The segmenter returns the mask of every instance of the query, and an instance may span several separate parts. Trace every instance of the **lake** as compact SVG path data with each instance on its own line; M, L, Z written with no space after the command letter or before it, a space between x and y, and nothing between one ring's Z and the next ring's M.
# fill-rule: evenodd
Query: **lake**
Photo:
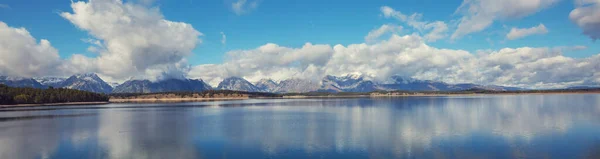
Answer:
M319 99L255 99L235 101L221 101L186 103L140 104L121 104L8 108L0 109L0 159L53 158L225 158L402 158L600 158L600 94L557 94L553 95L513 95L422 97Z

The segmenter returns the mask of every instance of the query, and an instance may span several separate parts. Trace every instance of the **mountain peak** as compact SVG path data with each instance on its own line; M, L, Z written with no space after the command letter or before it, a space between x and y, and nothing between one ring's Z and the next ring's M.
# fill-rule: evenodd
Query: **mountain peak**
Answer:
M87 73L83 74L76 74L68 78L62 82L57 86L65 88L81 90L86 91L101 93L107 93L107 94L112 92L113 88L109 85L103 80L94 73Z
M355 73L349 73L345 75L345 78L351 79L355 79L356 80L364 78L364 75L363 74L358 72L353 72Z
M59 87L61 83L65 81L66 79L67 78L59 77L52 77L48 76L50 77L38 77L32 78L41 84L46 86Z
M251 83L244 79L239 77L232 76L225 79L218 85L218 89L227 90L245 91L250 92L259 92L262 90L260 89Z
M274 92L276 88L277 90L278 85L277 83L270 79L262 79L260 80L254 84L254 85L258 88L263 92Z
M353 73L355 74L348 74L342 77L338 77L330 75L326 76L321 82L321 88L319 88L323 91L334 92L368 92L375 91L376 87L374 83L373 82L369 80L365 80L363 75L361 74Z
M279 83L277 87L273 92L286 93L303 93L308 92L315 91L319 89L319 84L316 82L309 80L302 79L298 78L292 78L290 79L284 80Z

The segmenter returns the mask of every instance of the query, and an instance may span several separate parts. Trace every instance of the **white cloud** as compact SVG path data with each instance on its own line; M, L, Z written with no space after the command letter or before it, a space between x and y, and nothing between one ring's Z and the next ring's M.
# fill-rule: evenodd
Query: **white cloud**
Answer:
M51 46L50 42L46 39L42 39L38 42L25 28L14 28L9 26L0 20L0 75L19 76L27 77L59 74L63 73L56 68L60 67L61 63L57 49Z
M79 28L86 31L98 41L101 41L101 45L95 44L95 47L103 47L100 49L91 49L100 51L98 58L84 58L78 57L77 60L87 60L85 65L90 67L85 70L90 70L115 79L126 79L132 77L147 78L147 79L170 78L164 76L170 76L181 77L185 75L174 75L175 72L181 72L186 69L185 58L190 55L192 50L201 42L199 38L202 34L193 28L190 24L166 20L160 12L158 8L148 8L142 5L131 3L124 3L118 0L95 0L86 2L81 1L72 3L73 13L64 12L60 15L69 21Z
M365 37L365 41L370 42L374 41L375 40L388 33L394 33L398 32L402 30L402 26L396 26L392 24L385 24L380 27L369 32Z
M393 18L405 23L409 26L414 28L421 33L423 33L426 40L430 42L434 42L447 36L446 33L448 31L448 27L446 23L441 21L436 21L432 22L422 21L422 14L416 13L409 16L404 14L399 11L397 11L392 8L388 6L384 6L380 8L380 10L385 18Z
M495 20L516 19L531 15L541 10L549 7L559 0L464 0L463 2L456 12L464 15L460 20L456 31L452 34L451 39L457 39L469 34L482 31L490 26Z
M539 24L539 25L534 27L528 28L517 28L513 27L509 33L506 36L507 39L512 40L518 39L532 35L546 34L548 31L544 24Z
M491 50L485 50L472 53L462 50L442 49L429 46L422 37L415 34L411 35L399 36L394 34L389 39L370 44L365 43L333 46L307 44L301 48L292 48L284 47L274 44L267 44L253 50L241 50L229 52L225 64L200 65L191 69L190 76L205 79L214 85L224 78L231 76L239 76L254 81L264 78L270 78L276 80L282 80L290 78L305 78L317 81L326 75L342 75L357 72L361 73L375 80L381 81L392 75L398 74L419 79L438 80L453 83L475 83L540 88L550 88L584 84L599 84L600 78L600 55L578 59L563 56L561 49L545 48L507 48L495 51Z
M576 8L570 13L569 18L575 23L582 29L584 34L588 36L594 40L600 39L600 0L576 0Z
M224 46L226 43L226 34L225 36L224 32L220 32L221 36L222 36L221 38L221 42Z
M249 12L257 8L259 3L259 0L250 0L249 2L246 0L237 0L231 4L231 7L234 13L238 15L241 15Z
M217 65L213 64L194 66L188 76L195 78L201 78L213 85L217 84L224 78L231 76L237 76L246 78L251 81L257 81L263 78L268 77L277 80L283 80L294 77L299 78L320 78L320 74L314 71L324 66L327 62L333 52L331 46L327 45L314 45L310 43L306 43L302 48L289 48L280 46L275 44L270 43L251 50L237 50L228 52L225 63Z

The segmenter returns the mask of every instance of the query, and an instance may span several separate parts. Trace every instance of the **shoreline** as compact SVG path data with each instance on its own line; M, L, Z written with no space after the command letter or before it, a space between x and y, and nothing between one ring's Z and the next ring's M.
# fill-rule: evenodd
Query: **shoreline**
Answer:
M163 102L167 103L178 102L184 102L205 101L219 101L236 100L240 100L251 99L248 97L226 97L224 98L142 98L122 99L112 99L114 98L109 99L110 104L111 103L158 103Z
M304 99L317 98L324 99L328 98L332 99L337 98L374 98L397 97L431 97L454 96L485 96L492 95L490 96L503 95L542 95L547 94L551 95L570 94L600 94L600 92L532 92L530 93L469 93L459 94L461 93L453 94L381 94L350 95L329 95L319 96L299 95L276 97L263 98L241 97L231 97L209 98L146 98L116 99L112 98L108 101L100 102L78 102L56 103L32 104L1 105L0 104L0 108L28 107L47 106L61 106L84 105L100 105L114 103L164 103L187 102L219 101L241 100L254 99Z
M600 92L549 92L541 93L543 92L520 93L514 93L509 93L458 93L454 94L450 93L446 94L433 94L435 93L429 94L425 93L419 94L379 94L373 95L375 94L363 95L339 95L341 96L331 95L317 96L303 95L283 96L282 99L292 99L315 98L368 98L391 97L428 97L451 96L485 96L489 95L493 96L500 95L542 95L546 94L550 95L567 94L600 94Z
M23 104L5 105L0 105L0 108L6 108L23 107L27 107L46 106L55 106L74 105L98 105L109 104L112 102L106 101L104 102L75 102L57 103L52 103L34 104Z

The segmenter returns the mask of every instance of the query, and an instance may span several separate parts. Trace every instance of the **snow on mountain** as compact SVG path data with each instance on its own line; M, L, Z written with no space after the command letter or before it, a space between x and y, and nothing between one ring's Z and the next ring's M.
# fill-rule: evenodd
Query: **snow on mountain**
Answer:
M14 77L4 76L0 76L0 84L4 84L11 87L22 87L41 88L46 88L46 86L44 86L32 78Z
M504 91L521 90L520 88L512 87L507 87L491 85L482 85L469 83L457 84L451 84L443 82L438 81L424 80L419 80L400 76L392 76L384 82L378 85L378 88L384 90L393 90L416 91L458 91L472 89L480 89L500 91Z
M317 91L320 87L318 83L313 81L296 78L291 78L293 79L288 79L280 82L278 86L273 92L280 93L301 93Z
M273 92L277 89L278 85L277 83L270 79L261 79L261 80L255 83L255 86L261 90L263 92Z
M335 92L371 92L377 90L377 87L375 83L369 80L365 80L365 78L363 75L355 74L348 74L348 75L340 77L333 76L329 75L323 78L321 82L321 86L320 91Z
M212 89L210 85L206 84L203 80L189 79L167 79L163 80L154 82L147 80L129 80L118 86L113 90L113 93L145 93L168 92L179 92L183 91L188 92L197 92L204 91Z
M262 90L246 80L242 78L238 77L229 77L220 82L217 88L221 90L234 90L238 91L255 92L261 92Z
M74 89L93 92L100 93L105 93L107 94L112 92L113 88L104 81L94 73L89 73L85 74L77 74L70 77L65 80L58 85L58 87L65 88Z
M66 80L66 78L60 77L35 77L32 79L34 79L41 84L45 86L59 87L60 84Z
M110 82L106 84L110 85L113 89L116 88L119 84L120 86L120 83L114 82Z

